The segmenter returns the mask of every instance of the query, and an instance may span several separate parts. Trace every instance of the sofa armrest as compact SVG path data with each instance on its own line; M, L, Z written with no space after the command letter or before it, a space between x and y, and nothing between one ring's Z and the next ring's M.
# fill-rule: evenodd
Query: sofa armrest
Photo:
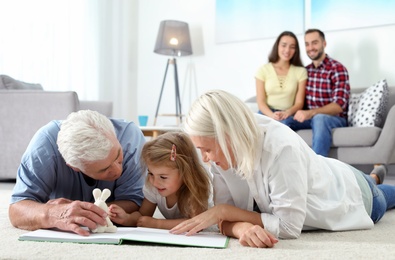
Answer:
M341 158L341 160L353 165L380 164L395 164L395 136L394 132L395 122L395 106L392 106L389 111L387 115L385 123L383 127L380 135L377 141L373 146L357 147L339 147L337 151L337 158Z
M77 93L72 91L62 92L34 90L6 90L0 92L0 142L3 153L0 157L0 179L14 179L23 154L31 139L38 129L50 122L52 120L61 120L66 118L70 113L78 110L79 105L79 101Z
M387 115L382 131L378 140L374 147L375 148L377 153L384 157L383 159L383 163L390 164L394 164L395 162L395 136L394 132L395 124L395 105L390 108L390 109Z
M244 101L247 106L253 113L258 113L259 109L258 105L256 101L256 96L253 96L249 98Z
M80 110L91 110L96 111L108 117L112 117L113 107L113 103L110 101L85 101L81 100L80 103Z

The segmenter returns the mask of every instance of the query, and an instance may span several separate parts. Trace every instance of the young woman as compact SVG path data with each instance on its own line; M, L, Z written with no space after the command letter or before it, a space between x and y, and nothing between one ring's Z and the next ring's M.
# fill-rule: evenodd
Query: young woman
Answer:
M179 132L169 132L158 137L146 143L143 147L141 157L148 170L147 180L143 192L145 197L138 212L134 212L130 214L126 213L123 209L115 205L109 206L110 218L115 222L125 226L139 226L166 229L170 229L184 220L195 216L207 210L210 196L210 179L198 156L196 149L190 139L185 133ZM156 219L152 217L157 206L165 219Z
M171 232L177 234L185 232L189 235L217 223L222 233L239 239L241 244L256 247L271 247L277 242L277 238L298 238L303 230L322 229L335 231L372 228L374 223L380 220L387 210L395 207L395 186L381 184L386 173L370 176L340 161L318 155L290 128L270 118L255 114L256 117L241 100L225 91L208 91L194 102L184 123L184 128L202 154L203 161L211 163L211 170L214 174L213 182L215 206L201 214L176 226Z
M306 79L307 81L307 72L302 63L300 56L300 51L298 41L296 37L292 32L285 31L279 35L274 44L271 52L269 56L268 63L259 68L255 76L256 80L256 87L257 101L260 113L282 122L286 124L286 120L289 116L293 115L304 106Z

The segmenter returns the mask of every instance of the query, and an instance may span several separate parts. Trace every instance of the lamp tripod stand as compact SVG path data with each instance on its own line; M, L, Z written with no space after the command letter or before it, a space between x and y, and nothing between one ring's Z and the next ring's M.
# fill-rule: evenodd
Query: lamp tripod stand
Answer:
M182 117L181 104L179 87L178 76L176 59L174 57L168 59L166 67L162 85L158 102L155 114L154 123L154 127L156 124L157 118L164 88L165 83L168 70L170 64L174 65L174 72L175 92L176 112L176 114L162 114L165 116L176 116L177 120L177 125L179 125L182 121Z

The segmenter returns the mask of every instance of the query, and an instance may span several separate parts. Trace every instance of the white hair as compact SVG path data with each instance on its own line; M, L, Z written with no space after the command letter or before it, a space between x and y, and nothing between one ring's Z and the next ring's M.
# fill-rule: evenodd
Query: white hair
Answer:
M200 96L192 105L184 123L184 131L191 136L211 137L216 139L222 150L229 165L232 167L232 162L228 147L230 147L236 161L236 170L239 175L245 178L249 178L253 175L255 157L257 153L260 136L260 132L254 116L252 112L239 98L223 90L211 90Z
M107 157L113 146L113 142L110 137L116 138L114 127L110 120L105 116L95 111L87 110L79 110L81 111L71 113L61 124L60 130L58 134L57 143L59 152L67 163L73 167L84 169L84 163L101 160Z

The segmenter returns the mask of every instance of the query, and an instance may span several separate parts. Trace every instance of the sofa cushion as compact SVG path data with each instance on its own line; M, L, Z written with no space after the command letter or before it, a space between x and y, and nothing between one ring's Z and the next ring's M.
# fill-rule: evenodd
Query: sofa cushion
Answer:
M8 90L13 89L19 90L18 89L40 90L43 90L43 88L41 84L27 83L22 81L16 80L9 76L5 75L0 75L0 89L4 89Z
M362 127L371 126L369 127L375 126L382 127L385 120L384 115L387 107L389 92L386 80L384 79L371 86L361 93L355 93L351 94L349 104L348 116L348 120L349 126L358 126Z
M381 128L377 127L343 127L341 128L336 128L332 130L332 134L333 138L332 143L332 147L354 147L373 146L378 139L381 133ZM304 139L309 146L312 146L312 130L308 129L304 130L300 130L296 132Z

